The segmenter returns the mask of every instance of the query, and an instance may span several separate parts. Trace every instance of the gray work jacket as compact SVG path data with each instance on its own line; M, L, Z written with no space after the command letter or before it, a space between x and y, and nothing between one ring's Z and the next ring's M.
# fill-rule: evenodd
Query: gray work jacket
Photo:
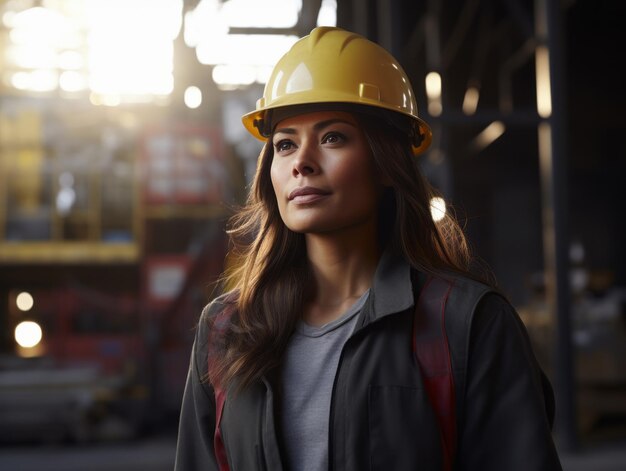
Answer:
M343 347L336 375L331 402L329 428L329 469L340 471L384 470L389 471L441 470L442 452L437 420L425 392L419 370L411 349L415 286L411 268L404 259L385 252L377 269L369 298L360 314L355 331ZM503 297L484 285L463 277L456 277L446 305L446 332L450 346L456 393L458 441L458 451L454 470L518 471L562 470L551 433L554 408L552 389L535 358L524 326L514 309ZM285 470L281 455L277 382L264 378L235 397L227 396L221 423L221 431L231 471ZM215 401L211 385L206 381L207 363L208 318L217 314L223 307L222 296L208 305L201 317L191 355L190 367L182 403L175 466L175 471L218 470L214 454Z

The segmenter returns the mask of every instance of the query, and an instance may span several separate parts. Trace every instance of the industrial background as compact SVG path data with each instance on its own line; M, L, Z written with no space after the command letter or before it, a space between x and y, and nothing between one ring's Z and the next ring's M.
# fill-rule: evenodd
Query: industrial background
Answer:
M225 229L229 214L243 201L261 145L245 132L239 117L254 107L274 62L299 38L318 25L336 25L359 33L383 45L402 63L415 88L421 117L431 124L435 138L431 149L420 157L423 170L464 226L477 255L488 265L524 320L540 361L553 380L558 402L555 436L567 469L626 469L626 454L614 450L626 444L626 249L622 243L626 238L626 77L623 67L626 3L615 0L52 0L0 0L0 468L5 469L96 469L98 452L119 460L114 469L172 469L174 436L194 328L202 307L222 289L218 277L228 263Z

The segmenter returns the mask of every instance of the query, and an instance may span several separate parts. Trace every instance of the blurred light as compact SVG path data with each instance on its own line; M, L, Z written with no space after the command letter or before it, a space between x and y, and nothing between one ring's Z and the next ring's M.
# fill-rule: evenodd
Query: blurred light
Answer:
M266 0L262 1L254 0L232 0L223 3L220 13L220 18L223 23L230 27L280 28L293 28L297 23L299 14L302 7L302 0Z
M106 106L114 107L120 105L121 103L121 99L119 95L113 94L108 94L106 95L102 95L101 98L101 103Z
M27 292L20 292L16 298L16 305L19 310L26 312L30 310L34 305L34 300L31 294Z
M134 0L132 4L122 0L92 0L88 13L89 22L88 49L88 65L90 72L89 86L96 94L115 96L115 99L103 98L102 103L111 106L126 101L144 101L146 95L169 95L173 90L173 40L178 33L182 19L182 0ZM141 34L136 33L140 25Z
M444 199L440 197L434 197L430 200L430 204L431 216L435 222L441 221L445 216L447 211L446 204Z
M27 44L29 45L12 46L8 47L6 51L7 61L20 68L27 69L52 68L57 67L58 61L55 49L50 45L42 44Z
M28 88L30 83L30 74L26 72L17 72L10 77L11 85L15 88L20 90L24 90Z
M260 34L256 35L230 34L223 37L218 44L203 42L196 48L197 57L200 63L207 65L225 64L230 65L274 65L280 58L299 38L294 35L280 35Z
M336 0L322 0L317 20L317 26L336 26L337 22L337 4Z
M500 121L494 121L489 125L478 135L476 137L473 142L473 146L475 150L481 150L485 148L501 136L505 132L506 128L504 124Z
M84 61L83 56L79 53L75 51L65 51L59 55L58 60L58 64L59 68L72 70L75 69L81 69L84 65Z
M48 70L44 69L35 70L30 73L31 81L29 87L31 90L44 92L48 91L52 91L58 87L59 81L58 75L56 71Z
M253 66L237 65L218 65L213 68L212 77L215 83L222 89L232 89L232 86L243 85L249 85L255 82L257 75L256 70Z
M59 190L56 200L56 204L57 212L62 216L69 214L76 200L76 194L73 188L64 187Z
M190 47L195 47L202 42L212 43L219 45L219 40L223 37L228 34L229 28L220 17L220 13L221 3L217 0L202 0L195 9L185 14L184 29L184 40L186 45Z
M538 140L539 162L541 170L541 175L550 175L552 172L552 130L549 122L540 122L538 129Z
M442 103L441 99L442 83L440 74L436 72L431 72L426 75L425 82L426 93L428 98L428 111L431 116L439 116L442 111Z
M194 86L190 86L185 89L184 95L184 102L187 107L193 109L197 108L201 105L202 101L202 92L198 87Z
M64 71L59 78L59 84L61 89L65 91L72 92L80 91L86 89L88 85L85 77L80 73L72 71Z
M14 333L16 342L23 348L32 348L39 344L42 339L42 329L36 322L30 321L24 321L17 325Z
M22 69L33 69L32 75L16 74L10 79L13 87L25 90L50 91L59 88L71 92L89 88L103 98L94 101L113 106L123 101L146 102L156 96L166 96L173 92L173 42L181 30L183 0L94 0L78 1L43 0L36 7L28 8L18 13L3 15L2 21L9 29L10 44L5 48L6 64L16 72L30 72ZM84 71L81 75L75 73L58 75L64 71Z
M17 13L12 20L12 28L9 34L12 43L16 45L27 45L32 46L39 45L50 48L78 48L81 44L81 34L75 25L66 17L58 11L52 9L40 7L34 7Z
M6 28L12 28L14 23L14 20L16 13L15 11L6 11L2 17L2 22Z
M472 115L476 112L478 104L479 98L480 93L478 88L474 86L468 87L464 96L464 99L462 107L463 111L466 115Z
M551 104L551 88L549 62L549 49L545 46L538 46L535 53L537 106L538 113L542 118L546 118L550 117L552 111Z
M266 84L269 79L273 71L273 66L269 65L265 65L267 66L256 66L256 79L255 81L260 84Z
M273 67L283 54L297 41L298 37L294 35L250 34L229 34L229 28L293 28L297 23L302 7L302 0L269 0L262 2L255 0L231 0L227 2L216 0L201 0L195 9L185 14L184 41L190 47L195 47L198 61L205 65L214 65L213 77L221 90L234 89L254 83L266 83ZM325 23L334 25L336 21L336 0L324 0L320 9L320 16ZM236 71L241 72L242 76L236 77Z
M43 92L51 91L57 88L58 84L58 77L57 73L51 70L42 69L29 72L16 72L11 78L11 83L13 87L22 90L29 90Z

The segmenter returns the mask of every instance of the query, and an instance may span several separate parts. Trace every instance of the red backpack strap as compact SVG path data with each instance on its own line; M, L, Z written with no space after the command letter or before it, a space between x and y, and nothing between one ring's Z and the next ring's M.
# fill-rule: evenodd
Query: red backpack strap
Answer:
M454 381L449 347L445 327L445 311L446 303L452 288L452 282L439 278L429 277L421 291L417 302L414 321L413 350L423 376L423 382L429 399L439 423L443 453L443 470L451 471L456 451L456 421Z
M219 471L229 471L229 466L220 426L226 399L226 391L218 384L212 384L214 390L215 404L215 412L214 451ZM210 349L215 347L212 340L223 334L226 329L227 325L230 321L230 317L232 313L232 309L228 308L224 308L217 316L213 324L209 340L209 346L208 363L209 371L212 371L213 352Z
M229 467L225 449L222 438L220 426L226 395L224 391L220 388L215 389L216 414L214 438L214 449L219 471L229 471Z

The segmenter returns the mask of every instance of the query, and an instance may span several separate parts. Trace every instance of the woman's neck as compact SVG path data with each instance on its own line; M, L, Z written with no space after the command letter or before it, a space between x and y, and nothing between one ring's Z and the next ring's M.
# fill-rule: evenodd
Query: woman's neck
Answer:
M307 250L313 281L303 315L305 322L312 325L322 325L336 319L344 312L366 291L371 287L374 275L380 256L380 251L377 245L375 237L334 237L306 234Z

